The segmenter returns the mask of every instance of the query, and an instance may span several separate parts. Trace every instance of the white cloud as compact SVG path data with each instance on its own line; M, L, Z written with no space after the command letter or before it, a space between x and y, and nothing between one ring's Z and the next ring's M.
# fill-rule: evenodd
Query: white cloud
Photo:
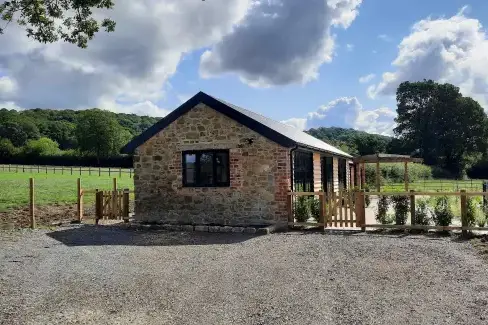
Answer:
M302 1L290 0L272 1L257 1L242 23L237 26L217 44L202 54L200 62L200 75L205 78L227 73L235 73L243 82L256 87L265 87L295 83L305 83L318 77L318 69L323 63L332 61L335 45L335 37L330 30L335 27L348 28L358 14L358 8L363 0L308 0L305 6Z
M346 48L348 52L349 50L349 52L353 51L354 47L354 45L352 44L346 44Z
M379 36L378 34L378 38L386 42L390 42L392 41L391 37L387 36L389 35L384 34L380 34Z
M20 107L13 102L11 101L8 102L0 102L0 109L4 109L3 108L10 110L15 110L19 111L24 109Z
M376 75L372 73L367 75L366 75L359 78L359 82L362 83L367 83L374 79Z
M373 98L379 95L394 95L399 84L404 81L420 81L424 79L431 79L441 82L448 82L458 86L464 95L470 96L479 101L488 110L488 55L488 37L479 20L463 16L467 8L463 8L458 14L450 18L432 19L428 18L415 23L412 28L411 34L404 38L399 46L399 52L392 64L396 70L383 73L381 82L368 89L368 95Z
M301 130L305 130L306 129L307 119L305 118L292 118L285 120L281 121L281 122L294 127Z
M389 108L385 107L369 110L364 108L356 97L343 97L332 101L325 105L322 105L317 111L308 113L306 118L292 118L282 122L304 130L306 129L322 127L333 127L351 128L377 134L392 135L395 124L394 119L396 116L396 112Z
M113 11L104 11L103 14L111 16L117 23L115 33L99 32L89 44L87 49L80 49L69 43L41 44L27 38L24 31L14 24L10 24L4 34L0 36L0 66L1 74L8 77L0 82L0 102L11 102L18 106L28 108L38 107L53 108L85 108L96 107L130 112L135 111L141 114L153 114L160 116L164 111L155 104L164 97L166 82L175 72L184 54L203 47L207 47L217 42L243 19L253 0L214 0L205 2L192 0L167 0L163 1L145 0L136 1L126 0L118 0ZM16 91L12 91L11 84L15 84Z
M4 95L4 96L8 95L13 94L17 91L17 86L14 80L6 76L1 76L0 79L0 95Z

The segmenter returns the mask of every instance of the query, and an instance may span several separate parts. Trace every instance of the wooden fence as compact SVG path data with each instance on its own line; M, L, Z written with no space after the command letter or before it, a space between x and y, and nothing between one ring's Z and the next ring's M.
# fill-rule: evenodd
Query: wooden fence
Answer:
M288 192L288 223L289 227L298 226L339 227L351 227L360 228L364 231L368 228L411 229L424 230L434 229L435 230L461 230L463 234L473 230L484 231L488 231L488 227L470 226L467 217L467 205L468 197L481 196L488 200L488 192L468 192L464 190L456 192L417 192L413 190L406 192L366 192L362 191L343 192L337 193L327 194L323 192ZM432 196L454 196L460 198L461 226L452 226L420 225L416 223L416 197ZM401 225L366 223L366 215L365 196L405 196L409 197L410 219L412 223ZM295 222L295 216L294 205L296 205L295 197L304 196L318 198L320 206L319 218L318 222Z
M128 189L117 189L117 178L113 178L113 189L108 191L98 190L100 189L90 190L86 190L82 188L81 178L77 178L77 219L76 221L81 223L84 217L84 204L83 199L85 195L91 194L95 195L96 224L101 219L113 219L129 221L129 209L130 193L133 192ZM29 178L29 206L30 228L36 228L35 205L35 182L34 178Z
M288 226L307 226L330 227L362 227L364 216L364 196L361 192L358 191L354 192L346 192L332 193L328 194L324 192L288 192ZM295 198L303 196L319 200L319 216L317 222L296 222L295 219L294 207L298 204Z
M121 177L128 174L131 179L134 172L132 168L108 167L92 167L70 166L58 166L36 165L12 165L0 165L0 171L20 173L18 172L27 173L36 173L70 175L80 175L84 174L89 176L96 175L100 176L104 175L113 176L117 176Z

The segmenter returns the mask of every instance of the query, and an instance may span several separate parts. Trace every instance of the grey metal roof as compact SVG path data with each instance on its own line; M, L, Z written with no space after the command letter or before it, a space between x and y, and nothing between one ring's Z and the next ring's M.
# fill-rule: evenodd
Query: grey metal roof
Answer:
M297 143L297 145L307 147L311 149L317 149L317 150L339 155L345 157L352 158L351 155L331 145L308 134L296 128L281 122L279 122L254 112L235 105L218 98L214 97L213 98L256 121L281 134L293 141Z
M198 104L202 103L223 114L275 142L283 146L288 147L298 146L310 149L316 151L329 153L341 156L347 158L352 158L352 156L339 149L324 142L296 128L274 120L224 101L213 97L203 92L199 92L165 117L133 139L121 149L121 153L132 153L138 147L176 120L176 119L189 111Z

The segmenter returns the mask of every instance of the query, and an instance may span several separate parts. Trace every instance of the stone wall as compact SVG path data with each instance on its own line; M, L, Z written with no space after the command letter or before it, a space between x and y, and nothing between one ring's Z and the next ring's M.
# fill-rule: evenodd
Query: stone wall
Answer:
M138 221L183 224L255 225L271 224L287 221L287 193L290 188L290 148L283 147L203 104L199 104L136 149L134 158L135 216ZM182 151L206 149L230 149L230 187L210 187L202 188L182 187ZM247 139L254 139L251 145Z

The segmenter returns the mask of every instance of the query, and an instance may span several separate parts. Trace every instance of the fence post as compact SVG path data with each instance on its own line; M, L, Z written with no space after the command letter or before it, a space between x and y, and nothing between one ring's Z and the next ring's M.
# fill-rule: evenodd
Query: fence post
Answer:
M416 220L415 211L416 210L415 203L415 197L414 190L410 190L411 195L410 196L410 205L411 221L411 225L415 225L416 224Z
M29 181L29 203L30 221L30 225L32 229L35 229L36 227L35 215L34 200L34 178L30 178Z
M122 175L122 170L120 166L119 168L119 177L123 176Z
M467 203L466 190L464 189L462 190L461 191L461 218L462 226L463 228L468 226L467 223ZM467 235L467 230L463 229L462 230L462 234L463 236Z
M287 197L287 206L288 222L289 222L293 223L294 221L292 199L293 201L293 198L291 194L288 194ZM289 227L292 225L288 225Z
M77 211L78 221L81 222L83 217L83 192L81 186L81 179L79 178L77 178Z
M326 226L325 221L325 207L324 192L320 192L319 197L319 223L323 223L323 228L325 229Z
M123 190L123 219L125 223L128 223L129 221L129 196L130 190L126 188L126 189Z
M355 191L355 203L356 221L356 225L357 227L361 227L361 231L365 232L365 226L364 228L365 222L365 206L364 202L365 198L365 194L364 190L359 190L361 191Z
M130 167L129 170L130 178L132 178L132 170Z
M111 175L111 170L109 166L108 171L110 177Z
M38 173L40 173L40 166L38 164L37 167Z
M70 167L70 174L73 175L73 169L74 168Z
M95 206L96 211L95 222L98 226L99 220L100 219L101 219L103 215L103 191L98 191L100 190L96 189L96 193L95 198L96 199Z
M62 176L64 173L64 167L63 165L61 169L62 171Z
M89 166L89 176L91 176L91 166Z
M118 205L117 194L117 178L113 178L113 185L112 204L112 211L111 213L113 218L117 218Z
M79 170L79 174L81 177L82 173L82 169L80 165Z
M101 175L101 168L99 167L98 169L99 173L99 178Z

